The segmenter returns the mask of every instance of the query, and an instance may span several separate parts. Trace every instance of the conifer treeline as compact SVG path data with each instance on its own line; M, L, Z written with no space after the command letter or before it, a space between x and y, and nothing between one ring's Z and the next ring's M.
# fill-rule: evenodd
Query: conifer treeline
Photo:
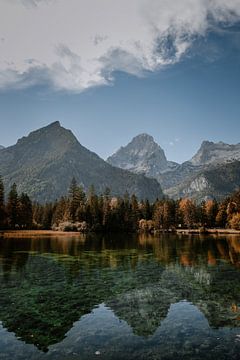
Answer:
M157 200L151 205L148 200L139 202L135 195L130 196L126 193L124 197L112 197L109 188L101 195L96 194L92 186L86 194L73 178L71 183L68 196L61 198L53 203L40 204L31 201L28 195L23 193L19 195L17 191L17 187L14 183L5 201L4 186L0 176L0 229L50 229L66 231L80 231L84 232L89 231L102 232L120 231L133 232L138 230L145 231L172 229L180 227L185 228L197 228L201 227L212 228L216 227L223 228L228 227L236 229L240 229L240 190L222 202L211 200L204 201L200 204L196 204L195 200L187 199L181 199L176 201L168 199Z

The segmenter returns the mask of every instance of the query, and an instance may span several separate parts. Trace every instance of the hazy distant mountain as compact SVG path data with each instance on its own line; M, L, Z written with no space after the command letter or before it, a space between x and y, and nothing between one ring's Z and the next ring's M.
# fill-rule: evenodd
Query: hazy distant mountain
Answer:
M33 199L41 201L47 201L52 200L66 194L73 175L86 191L93 184L97 192L103 192L107 186L111 189L113 195L122 195L127 191L131 194L135 193L140 198L147 198L151 200L162 195L161 187L157 181L153 179L149 179L142 175L136 175L130 172L113 167L103 160L98 156L81 145L71 131L61 127L60 122L55 122L50 125L33 132L19 140L16 145L4 149L0 151L0 173L3 177L7 191L13 182L17 183L19 191L27 192Z
M114 154L107 159L110 164L116 166L120 168L129 170L135 173L142 173L149 177L152 177L158 179L159 175L164 172L177 166L177 164L172 162L167 161L165 154L162 148L154 141L153 137L147 134L140 134L132 139L130 143L124 147L122 147Z
M5 148L4 147L4 146L0 145L0 150Z

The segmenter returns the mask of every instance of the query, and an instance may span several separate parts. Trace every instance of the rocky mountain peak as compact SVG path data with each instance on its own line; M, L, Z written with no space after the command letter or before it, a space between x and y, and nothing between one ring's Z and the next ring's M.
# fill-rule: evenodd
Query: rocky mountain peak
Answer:
M107 159L110 164L121 168L129 170L136 173L143 173L148 176L158 178L159 173L166 171L169 166L174 166L168 162L164 152L160 145L156 143L151 135L144 133L142 133L133 138L125 147L121 147L118 151Z
M32 132L27 136L20 138L17 143L17 146L23 148L26 146L28 149L30 144L34 147L34 150L46 152L55 150L58 151L63 152L70 146L74 145L78 143L78 141L72 132L62 127L59 121L56 121L46 126Z
M142 142L146 144L147 143L155 143L153 136L150 135L146 133L142 133L138 135L133 138L131 142L135 143L139 143Z
M240 159L240 144L232 145L230 145L221 141L216 143L208 141L203 141L200 148L190 161L192 164L197 166L202 165L213 164L219 162L219 163L223 163L227 161L231 161L238 160Z
M6 190L7 192L14 180L18 186L19 192L26 192L35 200L42 202L47 201L54 201L55 199L67 194L69 185L74 176L79 184L81 184L86 191L93 184L97 193L103 193L107 187L111 189L113 196L123 195L128 191L130 195L135 194L141 199L147 198L151 201L162 196L162 191L158 182L154 179L149 179L141 175L137 175L112 166L106 162L97 155L81 145L71 131L63 128L59 122L55 122L47 126L32 132L27 136L20 139L17 144L0 151L0 167Z

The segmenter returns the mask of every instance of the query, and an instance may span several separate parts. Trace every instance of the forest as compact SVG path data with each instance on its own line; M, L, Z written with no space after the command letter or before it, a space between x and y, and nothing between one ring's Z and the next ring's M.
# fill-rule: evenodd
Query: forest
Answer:
M53 202L42 204L32 201L28 195L24 193L18 194L17 186L14 182L9 193L5 194L2 178L0 176L0 229L3 230L45 230L68 231L91 232L136 232L138 231L149 232L169 230L173 231L178 228L186 228L191 229L198 228L202 229L211 228L230 228L240 230L240 190L236 192L224 200L220 202L211 199L198 203L192 199L186 198L180 199L176 201L168 198L158 199L152 203L147 200L143 201L139 201L135 195L129 196L128 192L122 197L112 197L110 189L106 189L103 194L97 195L92 185L86 194L81 187L73 177L67 196L61 198Z

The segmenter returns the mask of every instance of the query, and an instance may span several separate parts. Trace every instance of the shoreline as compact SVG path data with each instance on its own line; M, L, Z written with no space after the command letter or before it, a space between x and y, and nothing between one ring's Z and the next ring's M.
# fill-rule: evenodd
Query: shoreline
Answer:
M1 231L0 232L0 238L9 238L28 237L34 237L43 236L41 237L47 236L45 237L52 236L73 236L78 237L82 235L80 232L66 232L50 230L5 230Z
M34 237L56 237L60 236L65 237L63 236L79 237L87 233L75 232L69 232L49 230L0 230L0 238L11 238ZM240 235L240 230L228 229L206 229L203 232L200 228L198 229L177 229L171 233L176 234L195 235L193 234L200 235L236 235ZM168 234L171 232L165 231L160 232ZM154 234L157 235L158 231Z
M228 229L205 229L205 231L202 231L202 229L176 229L176 233L181 234L200 234L204 235L213 234L233 234L240 235L240 230Z

